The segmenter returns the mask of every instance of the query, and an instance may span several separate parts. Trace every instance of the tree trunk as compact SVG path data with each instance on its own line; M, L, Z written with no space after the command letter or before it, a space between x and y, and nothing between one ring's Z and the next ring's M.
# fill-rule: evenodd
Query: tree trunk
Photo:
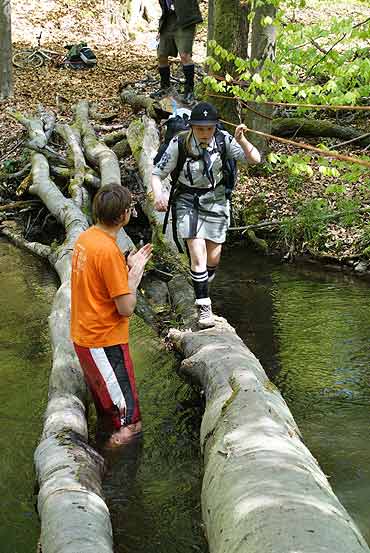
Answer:
M209 42L214 39L214 30L215 26L214 17L214 12L215 0L209 0L208 3L208 7L207 38L207 56L210 56L212 54L212 50L209 46Z
M333 553L370 553L369 548L352 520L333 492L317 462L302 442L298 427L278 390L268 379L261 365L225 320L218 317L216 327L202 332L170 330L170 339L185 358L179 370L184 376L202 387L206 401L206 407L201 426L201 445L204 458L204 476L202 490L202 511L210 553L257 553L264 552L285 553L289 552L312 553L322 552Z
M213 8L212 21L208 25L208 33L212 32L212 39L209 35L208 40L213 39L223 48L237 56L243 58L248 58L248 34L249 30L248 21L248 16L250 9L249 3L243 3L239 0L213 0ZM239 120L236 102L224 99L212 98L212 103L214 103L222 114L225 119L236 124L240 122ZM234 74L235 68L233 62L219 61L222 66L219 74L223 76L227 73Z
M11 7L10 0L0 0L0 100L10 97L13 93L12 72L12 52L11 29Z
M259 6L255 8L255 15L252 23L251 42L251 60L258 60L258 65L253 72L258 72L263 65L266 59L275 60L276 30L273 24L264 24L265 17L269 17L273 22L276 16L276 7L268 2L268 0L264 0ZM253 109L248 111L246 122L247 126L252 129L271 134L271 120L273 111L272 107L264 104L257 104L253 102L248 102L249 106ZM266 138L251 134L249 138L262 154L266 153L268 148Z

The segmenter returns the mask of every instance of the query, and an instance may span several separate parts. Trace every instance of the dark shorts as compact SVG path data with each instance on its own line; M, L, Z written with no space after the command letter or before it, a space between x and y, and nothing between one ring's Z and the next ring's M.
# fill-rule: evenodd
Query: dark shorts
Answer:
M196 28L195 24L185 28L181 28L177 27L175 14L171 14L167 19L160 32L160 38L157 52L159 57L177 57L178 53L184 53L192 55L192 51Z
M133 365L130 355L128 344L124 344L99 348L87 348L73 344L84 373L85 379L90 389L98 415L104 418L105 422L109 422L113 430L118 430L123 426L136 423L141 419Z

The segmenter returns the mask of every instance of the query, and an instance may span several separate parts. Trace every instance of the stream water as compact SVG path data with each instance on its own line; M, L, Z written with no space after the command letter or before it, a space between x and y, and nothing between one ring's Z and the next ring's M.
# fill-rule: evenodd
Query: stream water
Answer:
M369 411L370 401L368 366L370 359L369 339L370 315L369 285L358 279L308 268L282 265L271 259L254 256L244 249L234 248L225 254L213 288L214 303L217 311L224 314L260 360L285 397L309 447L330 479L335 491L370 542L370 471ZM166 351L152 331L135 317L131 324L132 346L145 428L145 439L110 460L104 488L114 527L116 552L171 553L207 552L200 521L200 497L201 465L198 444L198 432L201 409L197 395L175 375L175 358ZM46 402L50 361L47 332L47 318L57 282L48 265L0 240L0 295L3 314L0 326L1 432L0 488L2 500L0 527L1 549L3 553L29 553L35 550L40 528L34 506L33 452L39 436Z
M303 435L304 441L319 463L340 500L347 509L370 544L370 371L370 283L346 274L326 271L311 265L302 266L282 264L273 259L254 255L240 246L226 252L213 287L215 312L222 313L235 328L240 336L260 360L268 375L280 389Z
M1 428L0 439L0 493L1 499L0 522L0 540L2 553L26 553L35 552L39 533L39 524L35 509L33 459L33 454L41 431L44 410L46 405L50 364L50 354L47 320L56 284L56 280L48 265L32 255L19 250L0 238L0 302L2 314L0 321L0 421Z

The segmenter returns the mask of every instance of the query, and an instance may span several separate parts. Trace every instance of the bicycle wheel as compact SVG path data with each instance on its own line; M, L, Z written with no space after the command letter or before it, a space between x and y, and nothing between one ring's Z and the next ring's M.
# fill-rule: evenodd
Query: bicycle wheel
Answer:
M27 67L32 67L36 68L42 66L44 62L44 59L41 54L38 53L33 50L23 50L13 55L12 61L15 66L19 68L23 69Z

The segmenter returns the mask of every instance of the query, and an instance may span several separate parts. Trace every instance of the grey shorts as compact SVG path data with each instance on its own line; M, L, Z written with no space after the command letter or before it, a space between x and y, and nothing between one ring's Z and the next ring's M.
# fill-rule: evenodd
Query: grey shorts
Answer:
M176 196L174 204L177 232L179 237L183 239L194 238L200 238L212 241L219 244L224 243L226 239L226 235L230 222L230 207L229 202L225 197L225 189L223 185L219 185L215 189L197 196L190 192L182 192Z
M160 38L157 51L158 57L177 57L178 53L184 53L192 55L192 51L196 28L195 24L185 28L177 27L175 14L170 14L163 26L160 32Z

